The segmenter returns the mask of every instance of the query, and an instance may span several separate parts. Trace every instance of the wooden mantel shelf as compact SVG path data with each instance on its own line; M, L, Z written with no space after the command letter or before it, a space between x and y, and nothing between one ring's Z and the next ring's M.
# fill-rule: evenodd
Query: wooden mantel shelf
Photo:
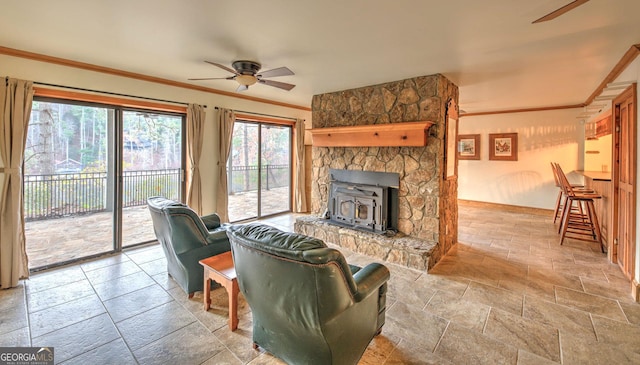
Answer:
M314 147L378 147L401 146L427 146L427 128L436 123L429 121L420 121L418 122L410 122L357 126L335 127L311 129Z

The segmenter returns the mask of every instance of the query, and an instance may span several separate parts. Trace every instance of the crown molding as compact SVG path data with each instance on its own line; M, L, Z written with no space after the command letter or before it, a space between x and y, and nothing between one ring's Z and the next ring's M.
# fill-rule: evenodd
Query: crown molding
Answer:
M480 112L475 112L460 114L460 117L474 116L487 115L504 114L517 113L527 112L556 110L569 109L580 108L585 106L585 104L576 104L574 105L565 105L544 107L526 108L513 109L505 110L492 111Z
M0 46L0 54L54 64L80 69L102 73L139 80L170 86L226 96L241 99L262 103L307 111L311 111L311 108L303 106L244 95L239 95L236 93L176 81L117 69L52 56L31 52Z

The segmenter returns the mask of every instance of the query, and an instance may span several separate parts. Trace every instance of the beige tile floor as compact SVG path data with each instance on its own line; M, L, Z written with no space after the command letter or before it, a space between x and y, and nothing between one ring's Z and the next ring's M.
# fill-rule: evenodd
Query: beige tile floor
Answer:
M596 245L571 240L560 246L550 217L492 211L473 207L460 207L459 244L429 274L389 264L392 275L389 284L387 318L382 334L374 339L359 364L640 364L640 306L629 297L629 284L616 266L608 263ZM240 300L240 323L238 331L230 332L227 325L226 294L223 289L215 289L212 309L203 312L200 294L190 300L166 274L166 263L161 249L155 245L112 256L35 274L18 288L0 291L0 346L54 346L57 363L73 364L283 364L277 358L251 348L251 313L245 302ZM292 214L271 219L267 223L289 230L294 220ZM343 251L350 263L363 265L373 260L365 256Z

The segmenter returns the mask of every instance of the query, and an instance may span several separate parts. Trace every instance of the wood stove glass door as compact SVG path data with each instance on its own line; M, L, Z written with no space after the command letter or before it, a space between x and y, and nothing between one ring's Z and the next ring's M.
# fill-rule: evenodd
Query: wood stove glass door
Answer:
M375 204L373 199L367 198L357 198L355 205L355 210L354 215L355 219L354 223L358 225L369 226L374 223L374 216Z

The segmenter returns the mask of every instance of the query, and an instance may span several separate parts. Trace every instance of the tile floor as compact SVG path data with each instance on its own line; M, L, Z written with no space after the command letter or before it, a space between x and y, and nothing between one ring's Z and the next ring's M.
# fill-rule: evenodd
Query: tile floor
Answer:
M629 295L629 284L615 265L608 264L596 245L570 240L561 247L550 217L493 211L472 207L460 207L459 244L429 274L389 264L392 273L388 295L387 321L381 336L374 339L359 364L640 364L640 304L634 303ZM203 312L200 294L190 300L166 274L166 264L161 248L154 244L117 255L36 274L18 288L0 291L0 346L54 346L57 363L75 364L283 364L277 358L251 348L251 313L245 302L241 300L239 309L240 323L238 331L230 332L227 325L226 294L222 288L215 290L212 309ZM294 216L280 216L266 222L287 230L291 228ZM348 262L363 265L372 261L369 257L345 251Z

